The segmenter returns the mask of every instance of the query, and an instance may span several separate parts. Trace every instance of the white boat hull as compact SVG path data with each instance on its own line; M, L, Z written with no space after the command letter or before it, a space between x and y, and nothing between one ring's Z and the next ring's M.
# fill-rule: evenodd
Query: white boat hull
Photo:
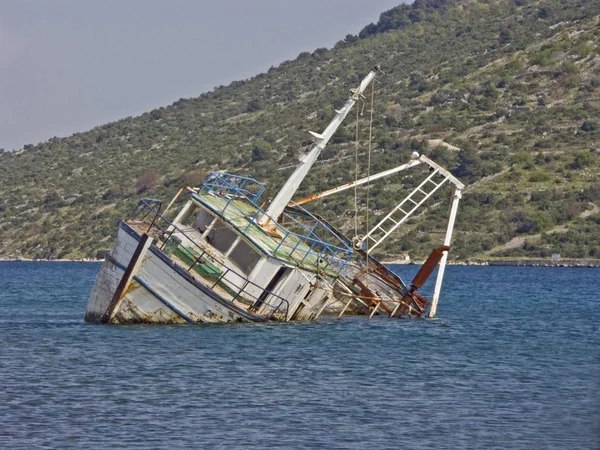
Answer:
M141 237L126 224L121 223L115 242L100 271L88 301L85 320L89 322L104 323L216 323L262 321L260 317L253 315L218 297L216 293L212 292L175 264L159 250L152 245L142 258L131 281L126 290L115 297L120 284L140 242Z

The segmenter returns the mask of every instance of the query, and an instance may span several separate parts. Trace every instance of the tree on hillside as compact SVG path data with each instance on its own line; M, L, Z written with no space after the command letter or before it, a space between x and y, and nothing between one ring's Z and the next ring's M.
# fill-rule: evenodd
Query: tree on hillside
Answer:
M158 184L159 178L156 172L152 170L146 170L140 177L135 184L136 189L138 194L144 192L153 188Z

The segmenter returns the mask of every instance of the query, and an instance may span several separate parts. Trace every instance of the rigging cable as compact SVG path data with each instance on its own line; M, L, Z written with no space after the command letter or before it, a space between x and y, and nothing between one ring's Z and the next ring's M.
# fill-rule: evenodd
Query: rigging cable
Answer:
M366 222L367 232L367 237L370 231L369 218L370 189L370 179L369 181L371 166L372 138L373 119L374 105L374 80L371 85L371 104L370 117L369 130L368 153L367 180L367 196L366 200L367 218ZM369 249L369 239L366 239L366 261L367 267L369 261L368 257Z
M354 229L355 227L354 237L358 236L358 187L356 183L358 180L358 176L359 166L358 159L359 137L359 109L357 106L356 110L355 139L355 175L354 198Z

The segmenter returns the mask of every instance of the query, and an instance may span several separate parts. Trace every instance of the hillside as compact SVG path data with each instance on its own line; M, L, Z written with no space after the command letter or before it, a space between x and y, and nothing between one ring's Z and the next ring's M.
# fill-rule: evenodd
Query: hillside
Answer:
M267 182L274 193L292 169L303 146L310 140L307 130L320 131L333 116L333 109L346 100L349 90L378 62L384 71L375 90L372 173L406 162L414 149L425 153L450 168L468 187L460 207L451 259L486 257L546 257L555 252L570 258L600 258L600 2L580 0L502 0L472 1L418 0L412 5L401 5L382 14L378 23L366 26L358 35L348 35L331 49L316 49L259 75L133 118L128 118L64 138L58 138L14 152L0 153L0 257L53 258L101 257L110 246L119 219L133 209L140 196L169 200L181 186L200 183L209 170L229 170ZM326 189L354 179L355 119L349 117L300 189L302 194ZM405 252L419 259L441 241L446 212L433 206L387 243L380 256L392 257ZM393 206L412 179L400 176L370 187L370 220ZM329 198L311 206L345 230L353 229L354 197L350 194ZM362 176L366 174L369 97L360 108L359 134ZM360 208L365 228L367 196L363 188ZM456 148L434 145L441 140Z

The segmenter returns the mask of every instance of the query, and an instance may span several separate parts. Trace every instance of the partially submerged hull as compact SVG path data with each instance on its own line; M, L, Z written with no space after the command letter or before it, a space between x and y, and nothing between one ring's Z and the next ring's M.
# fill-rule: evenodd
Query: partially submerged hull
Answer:
M172 222L160 213L160 202L143 198L134 217L120 223L116 239L100 271L89 298L85 318L87 322L120 324L153 323L170 324L316 320L323 314L383 314L393 318L406 315L421 316L430 302L416 292L414 284L409 286L377 260L360 249L352 249L351 241L323 219L296 207L285 210L287 229L280 225L274 230L261 228L255 218L263 212L255 202L240 194L239 183L249 180L219 172L200 188L187 188L191 198ZM289 231L293 220L300 229L310 229L306 236ZM315 234L318 229L324 229L329 239ZM224 182L233 180L235 188L227 187Z
M140 234L140 227L122 221L120 225L116 240L100 271L89 298L85 318L86 322L124 324L149 323L180 324L187 323L223 323L301 320L314 320L329 306L335 302L331 290L323 289L323 279L319 283L315 276L296 269L289 270L285 277L279 276L278 283L263 287L252 284L247 278L237 282L232 278L242 278L237 272L229 280L220 274L208 275L204 272L199 273L176 257L166 254L159 241L144 233ZM212 263L208 261L200 261L195 265L211 264L213 269L216 259L211 259Z
M300 164L271 203L260 200L266 186L250 178L214 171L200 187L182 189L163 212L160 200L142 199L133 215L120 223L116 239L101 269L88 301L85 320L94 323L161 323L170 324L316 320L324 313L341 315L349 313L394 317L423 315L430 301L417 292L440 262L430 315L434 316L461 188L465 187L448 172L426 157L417 154L410 163L311 197L318 198L421 164L429 165L428 177L364 236L346 237L325 220L310 213L290 199L339 125L378 71L377 66L361 83L322 134L311 133L316 139L313 148L300 158ZM369 254L442 186L448 182L456 187L444 245L435 250L409 285ZM167 219L167 212L184 191L189 199L173 219Z
M137 270L129 284L119 291L119 285L130 265L135 262L134 253L139 246L143 245L142 237L131 227L122 221L112 250L107 255L89 298L85 319L89 322L104 323L193 323L250 322L263 320L258 316L254 315L221 298L176 264L153 244L143 255L139 255L140 260Z

